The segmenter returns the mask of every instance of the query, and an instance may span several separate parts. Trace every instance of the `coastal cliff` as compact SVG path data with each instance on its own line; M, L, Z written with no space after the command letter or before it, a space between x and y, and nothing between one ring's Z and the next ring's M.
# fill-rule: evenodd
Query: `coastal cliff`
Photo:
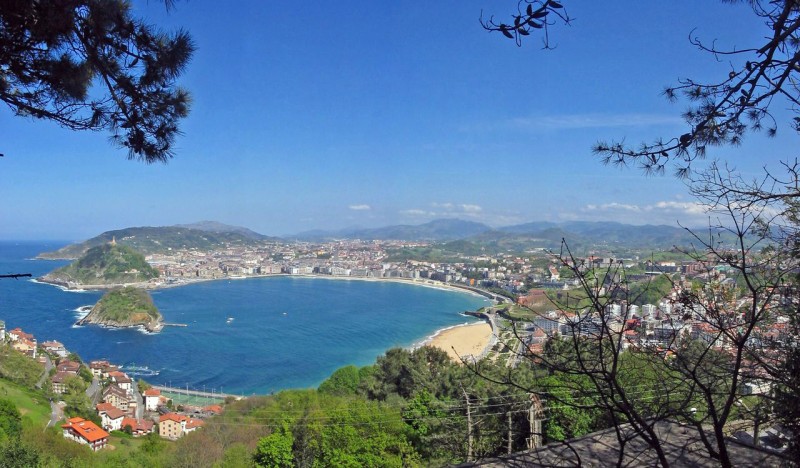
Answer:
M70 289L85 286L101 288L118 286L135 283L143 283L159 276L158 271L149 265L142 254L127 246L112 244L104 244L87 250L84 255L77 260L68 265L55 270L39 278L41 281L64 286Z
M153 302L151 297L147 291L133 287L126 287L108 291L92 308L86 317L77 322L78 325L93 324L110 327L143 327L150 332L159 332L163 327L163 318Z

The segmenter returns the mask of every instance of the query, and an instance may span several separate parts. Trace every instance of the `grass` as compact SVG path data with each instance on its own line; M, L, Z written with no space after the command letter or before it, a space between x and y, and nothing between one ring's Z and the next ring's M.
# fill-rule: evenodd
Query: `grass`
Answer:
M18 409L23 419L28 418L34 425L44 427L49 422L51 411L49 401L41 392L29 389L4 379L0 379L0 398L4 398L10 400Z
M113 431L110 435L109 440L109 444L114 446L114 452L123 456L127 455L136 450L143 444L143 438L135 438L125 433L121 433L118 431Z

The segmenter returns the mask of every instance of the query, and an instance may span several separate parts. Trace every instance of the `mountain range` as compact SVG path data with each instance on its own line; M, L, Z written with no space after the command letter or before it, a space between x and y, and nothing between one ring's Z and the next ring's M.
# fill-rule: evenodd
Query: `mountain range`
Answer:
M122 245L127 245L145 254L167 251L172 249L189 248L204 250L235 246L256 246L266 241L279 242L305 241L317 242L341 239L424 241L444 244L447 249L465 254L479 252L522 251L533 248L557 248L564 238L574 248L605 247L617 247L661 249L687 245L697 240L685 229L663 225L630 225L614 222L571 221L558 223L550 222L533 222L497 228L476 222L457 219L439 219L419 225L396 225L377 228L351 228L329 231L321 230L307 231L281 238L267 236L240 226L234 226L212 221L161 227L134 227L105 232L84 242L73 244L53 252L41 253L40 258L74 259L79 257L90 248L115 240Z
M352 228L335 231L307 231L287 238L308 241L320 241L349 238L356 238L368 240L396 240L450 242L456 241L473 243L480 246L495 245L501 250L537 247L552 248L559 245L562 239L566 239L573 245L623 245L631 247L642 247L667 248L677 245L687 245L696 239L685 229L664 225L630 225L614 222L569 221L560 223L541 221L496 228L480 223L455 219L440 219L419 225L397 225L378 228Z

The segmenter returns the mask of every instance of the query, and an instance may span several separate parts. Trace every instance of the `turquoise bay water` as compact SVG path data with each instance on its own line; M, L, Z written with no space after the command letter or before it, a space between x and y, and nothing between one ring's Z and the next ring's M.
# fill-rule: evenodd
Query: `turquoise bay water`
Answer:
M0 320L5 320L7 330L17 327L34 334L39 341L56 339L86 360L105 358L122 365L146 366L160 373L143 378L154 383L239 394L268 393L283 389L316 386L334 370L346 364L367 365L389 348L410 346L441 328L472 321L460 313L487 305L488 300L470 294L398 283L281 276L277 277L214 281L155 291L151 295L168 323L185 323L188 327L165 327L161 334L149 335L133 329L115 330L93 326L77 327L73 325L78 317L77 307L94 304L101 295L98 291L66 292L55 287L24 280L0 279ZM67 262L29 260L40 252L57 248L60 244L0 242L0 274L31 273L37 277Z

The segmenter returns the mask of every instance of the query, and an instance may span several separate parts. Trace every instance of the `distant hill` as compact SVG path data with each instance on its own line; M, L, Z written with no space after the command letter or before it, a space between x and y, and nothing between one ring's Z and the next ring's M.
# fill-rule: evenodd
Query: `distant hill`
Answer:
M354 228L335 231L324 231L316 230L298 234L294 238L306 240L320 240L342 238L355 238L367 240L397 240L420 241L443 241L463 239L491 230L490 226L480 223L455 219L441 219L418 225L397 225L378 228Z
M163 318L155 305L149 293L145 290L134 287L126 287L111 290L105 293L86 316L78 322L79 325L92 324L114 327L129 327L142 326L150 332L161 331Z
M570 245L598 246L623 246L631 248L669 248L675 246L684 246L697 242L695 238L683 228L665 225L631 225L614 222L571 221L562 223L536 222L498 228L499 233L494 236L497 241L508 240L510 236L515 236L517 242L524 242L527 238L536 243L550 243L549 247L552 248L560 243L562 237L566 239Z
M261 240L274 239L251 230L245 227L228 225L226 224L214 221L201 221L196 223L186 224L178 224L173 227L192 229L216 233L237 233L254 240Z
M69 286L94 285L98 286L145 282L158 276L158 271L149 265L142 254L128 246L122 245L105 244L88 249L83 256L70 264L57 269L41 278L42 281Z
M37 258L48 259L76 259L93 246L108 244L114 238L118 245L127 245L146 255L156 253L185 248L201 250L209 250L233 246L247 246L256 245L265 240L275 240L275 238L266 237L243 228L233 227L233 231L206 230L172 226L165 227L134 227L105 232L84 242L69 245L53 252L46 252L39 254ZM215 223L208 228L219 229L223 224ZM239 230L245 230L252 234L244 233ZM255 239L253 235L260 236Z

